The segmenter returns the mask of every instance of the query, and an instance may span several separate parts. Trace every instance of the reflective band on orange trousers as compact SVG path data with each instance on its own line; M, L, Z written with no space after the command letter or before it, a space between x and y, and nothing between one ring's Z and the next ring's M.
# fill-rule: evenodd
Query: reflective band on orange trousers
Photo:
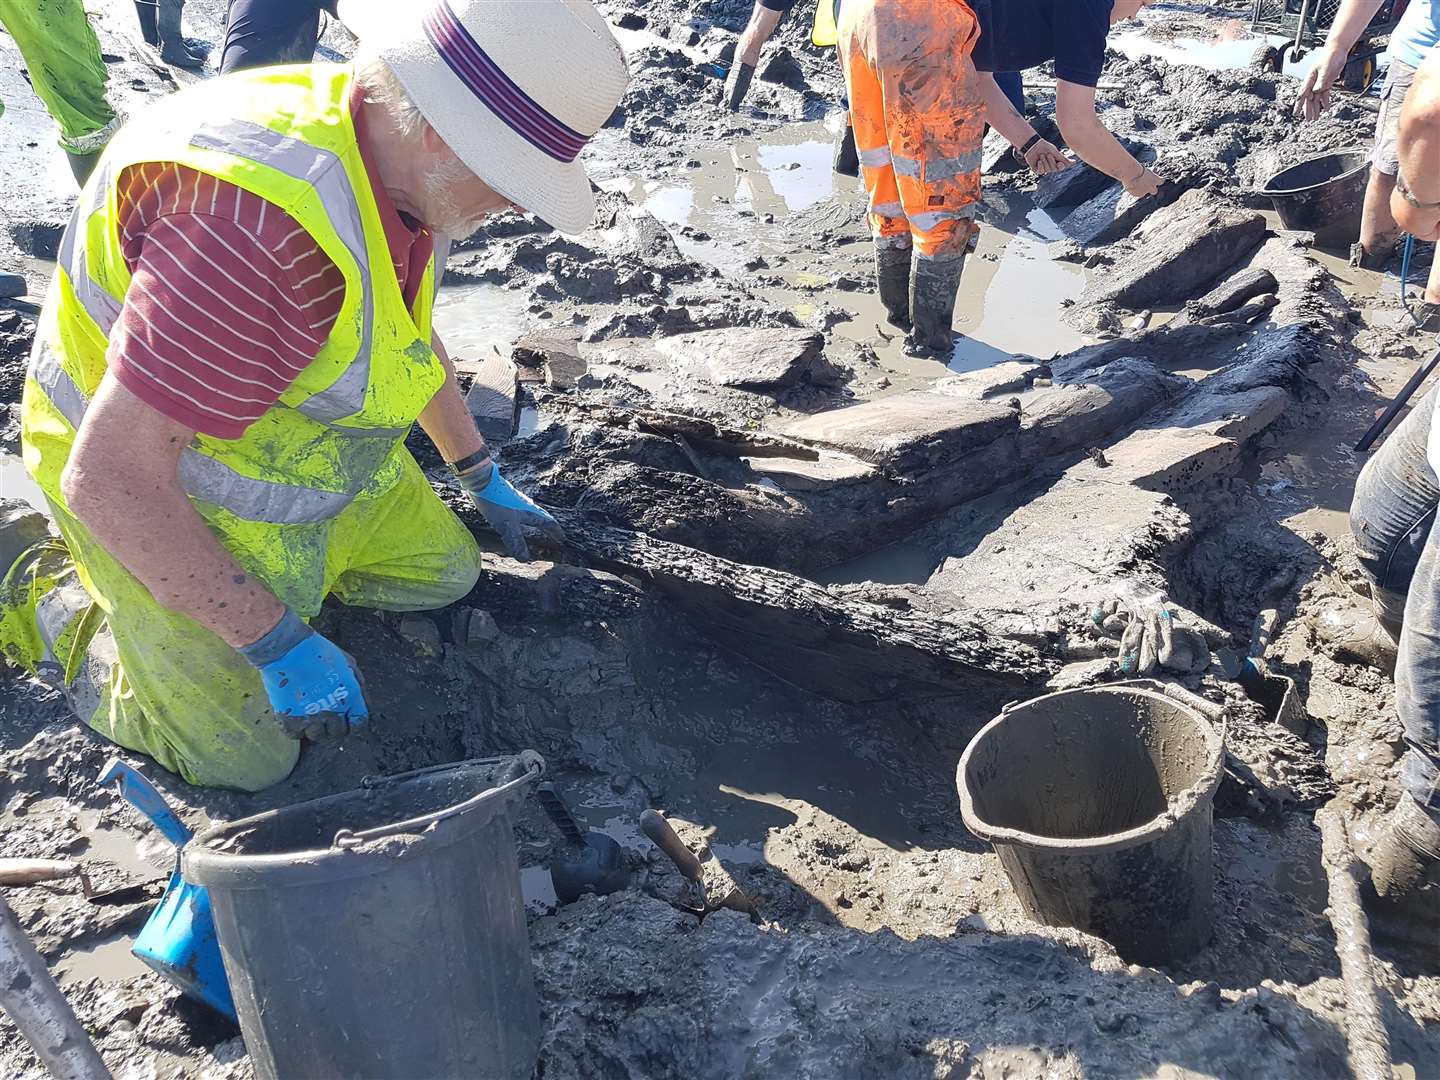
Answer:
M970 57L980 30L971 8L961 0L847 0L842 6L837 44L846 79L856 145L869 198L868 215L874 236L903 247L911 243L922 258L942 257L963 252L977 228L973 220L980 200L980 157L985 119L979 77Z

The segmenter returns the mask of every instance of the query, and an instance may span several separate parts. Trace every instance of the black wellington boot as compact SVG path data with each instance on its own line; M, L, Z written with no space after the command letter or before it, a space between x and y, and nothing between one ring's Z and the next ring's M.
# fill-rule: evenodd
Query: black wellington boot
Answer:
M725 86L725 102L727 110L733 113L738 111L750 87L755 71L754 66L738 62L731 68Z
M909 334L909 342L913 348L947 356L953 348L953 317L958 288L965 261L964 253L941 259L922 259L917 252L913 256L909 286L909 302L912 327Z
M142 37L146 44L158 48L160 44L158 28L158 21L157 0L134 0L135 7Z
M836 174L852 177L859 177L858 155L854 137L853 127L847 124L843 132L837 141L834 155L833 170Z
M157 11L157 28L160 41L160 55L163 62L169 65L193 70L204 67L205 58L190 51L182 32L182 18L183 0L159 0Z
M910 310L911 247L882 246L880 241L875 241L874 255L879 295L891 325L907 329L911 326Z

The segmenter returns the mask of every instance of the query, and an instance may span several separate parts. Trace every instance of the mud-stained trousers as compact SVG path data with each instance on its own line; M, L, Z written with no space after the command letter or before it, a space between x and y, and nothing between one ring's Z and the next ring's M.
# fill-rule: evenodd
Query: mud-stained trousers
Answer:
M970 58L980 30L974 14L963 0L845 0L838 29L838 49L845 76L857 149L868 198L868 217L877 245L910 249L922 260L962 256L977 228L973 220L980 201L980 156L985 120L979 77Z
M295 766L301 745L276 722L257 672L230 646L186 616L166 610L72 515L51 503L63 539L32 549L11 569L0 592L0 645L6 656L63 689L76 715L115 743L148 755L192 784L255 791L281 781ZM468 594L478 577L481 554L472 535L436 495L412 458L403 452L399 479L381 495L358 498L337 517L323 568L324 590L348 604L394 611L438 609ZM265 582L280 599L308 619L319 609L314 590L281 581ZM310 577L319 567L296 567L296 580Z
M0 24L14 39L25 62L32 87L60 128L60 146L74 154L88 154L102 149L118 124L116 114L105 96L107 70L81 0L0 0Z
M1406 416L1376 452L1358 477L1349 518L1361 564L1370 578L1378 619L1399 641L1395 675L1396 705L1408 749L1400 767L1403 786L1432 818L1440 822L1440 532L1433 528L1440 499L1440 483L1426 453L1438 390L1433 389Z

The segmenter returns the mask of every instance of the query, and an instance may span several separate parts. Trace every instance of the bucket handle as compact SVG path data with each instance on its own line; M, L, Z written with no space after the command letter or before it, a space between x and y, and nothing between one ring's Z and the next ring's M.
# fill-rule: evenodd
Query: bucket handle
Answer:
M439 822L472 810L493 799L498 799L521 786L536 781L545 773L545 759L535 750L523 750L511 759L502 784L485 790L465 801L435 812L392 824L358 832L348 829L337 830L331 846L344 850L350 850L372 840L404 833L418 833ZM498 763L507 759L500 757L433 766L379 779L395 781L463 767ZM380 781L368 776L362 783L362 787L371 787Z

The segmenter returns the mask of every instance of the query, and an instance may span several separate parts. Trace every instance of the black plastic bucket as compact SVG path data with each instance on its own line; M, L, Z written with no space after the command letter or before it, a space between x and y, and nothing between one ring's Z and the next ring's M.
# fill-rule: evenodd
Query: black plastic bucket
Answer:
M1286 229L1314 232L1317 245L1344 250L1358 239L1365 192L1370 169L1368 152L1360 147L1330 153L1299 163L1273 175L1260 190L1270 198Z
M956 772L964 824L974 835L992 843L1028 916L1044 924L1077 927L1107 939L1127 961L1152 963L1181 958L1205 945L1213 929L1212 805L1223 763L1223 737L1198 711L1161 693L1129 685L1057 692L1009 708L979 731L964 752Z
M474 760L374 781L359 789L210 828L183 849L184 880L208 889L222 955L245 1042L260 1080L447 1077L530 1078L540 1039L539 1013L512 826L513 813L544 761L529 751L519 759Z

